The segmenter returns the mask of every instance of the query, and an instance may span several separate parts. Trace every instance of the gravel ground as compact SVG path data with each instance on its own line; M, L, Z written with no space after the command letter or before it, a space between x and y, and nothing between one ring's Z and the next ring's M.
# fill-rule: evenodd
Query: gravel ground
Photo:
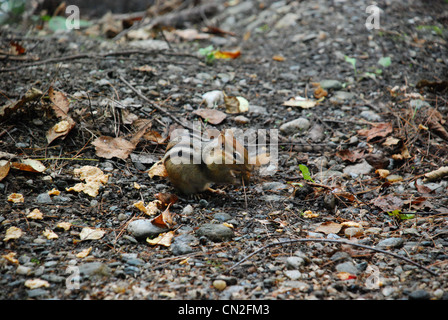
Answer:
M115 43L99 31L50 32L46 29L21 32L5 26L0 29L3 39L18 39L29 55L41 60L84 54L87 56L39 64L32 61L5 60L1 62L1 106L20 98L32 87L45 93L40 99L29 101L0 118L0 149L21 159L37 159L47 167L42 173L12 169L0 183L0 300L44 299L253 300L430 300L448 299L447 264L448 207L446 174L427 181L424 175L446 165L448 152L446 81L448 60L447 39L448 4L444 1L376 1L380 11L380 29L366 29L366 1L252 1L228 1L221 11L205 23L187 26L200 31L208 24L229 32L189 41L176 34L176 28L153 33L155 39L137 40L132 32ZM169 246L148 244L146 238L167 230L146 230L148 217L133 205L141 199L147 205L160 193L176 193L167 180L157 176L150 178L147 172L163 155L165 145L143 136L127 159L101 157L91 142L100 136L130 138L136 133L135 119L151 119L151 129L165 138L174 118L194 121L204 93L218 89L249 100L249 111L240 115L230 114L216 128L279 129L278 167L274 175L257 175L247 188L226 186L226 195L201 194L199 198L182 198L171 206L173 238ZM50 86L69 97L71 118L77 123L67 136L47 144L46 132L58 121L46 92ZM98 167L110 177L94 197L81 192L66 191L80 181L73 171L87 165ZM237 59L217 59L208 64L198 51L209 46L226 51L241 50ZM283 105L297 95L318 101L318 83L328 94L312 109ZM162 113L134 92L131 86L172 115ZM298 165L306 164L314 181L304 180ZM12 193L21 193L25 201L16 203L7 200ZM30 214L35 208L42 212L42 219ZM60 191L60 195L47 195L52 188ZM98 232L84 239L85 230ZM21 229L20 237L10 232ZM61 222L71 224L66 231ZM436 109L441 118L433 116Z

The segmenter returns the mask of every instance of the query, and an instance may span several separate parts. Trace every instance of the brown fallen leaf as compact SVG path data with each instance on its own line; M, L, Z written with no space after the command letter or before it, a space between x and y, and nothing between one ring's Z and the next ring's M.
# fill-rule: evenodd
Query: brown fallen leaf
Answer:
M129 141L125 139L119 137L115 138L108 136L101 136L94 140L91 144L95 146L96 155L103 158L110 159L114 157L124 160L128 158L129 154L134 150L136 146L135 143Z
M373 126L373 128L369 129L362 129L358 131L358 134L362 136L366 136L366 141L370 141L377 138L383 138L389 135L393 130L392 124L390 123L378 123Z
M11 165L10 161L5 160L1 160L0 163L0 181L1 181L8 175Z
M169 206L160 214L151 220L151 223L158 227L163 228L171 228L173 224L173 221L172 214L169 209L171 205L167 205Z
M275 61L281 62L286 60L285 59L283 56L277 55L275 55L271 58Z
M39 160L29 159L24 159L20 162L11 162L11 168L23 171L30 172L40 173L46 170L46 168Z
M174 231L171 231L164 233L153 239L149 239L149 238L146 240L148 244L153 245L162 245L168 247L171 245L171 242L174 237Z
M360 151L356 150L357 151L353 151L346 149L342 150L340 150L336 152L336 155L342 159L342 160L351 162L355 162L360 159L364 158L364 151Z
M74 120L71 117L67 116L66 118L57 123L51 128L48 131L46 135L47 140L47 144L49 145L56 139L61 137L65 138L68 134L74 127L76 124Z
M224 113L218 110L214 109L198 109L192 112L195 114L199 116L205 120L209 123L216 125L219 124L226 119L227 115Z
M429 172L425 174L425 179L422 181L426 182L429 181L433 181L441 178L448 175L448 166L443 166L445 167L440 167L439 169Z
M62 118L68 117L67 116L69 111L70 103L64 93L57 91L51 86L48 91L48 94L51 102L52 102L51 106L55 113L57 117Z
M167 177L168 175L165 167L162 161L157 161L148 171L148 176L151 178L155 177L153 176Z
M158 209L163 209L170 205L171 205L177 202L178 200L178 196L174 194L168 193L156 193L155 196L155 198L159 200L161 205L162 206Z
M31 89L27 91L23 97L18 101L13 101L6 104L7 105L0 106L0 120L7 119L19 109L26 105L28 102L37 100L38 99L43 95L42 91L39 90L35 88L31 88Z
M341 224L330 221L328 221L321 223L315 230L315 232L322 232L326 234L331 234L329 233L336 234L341 230L342 226Z
M395 196L391 195L385 195L387 196L377 198L372 200L371 202L376 206L380 208L385 212L391 212L396 210L400 210L403 206L403 200Z

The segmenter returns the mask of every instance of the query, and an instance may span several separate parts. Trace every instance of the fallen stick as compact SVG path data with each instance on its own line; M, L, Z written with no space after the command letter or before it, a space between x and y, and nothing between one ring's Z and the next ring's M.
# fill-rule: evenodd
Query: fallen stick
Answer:
M391 252L361 244L353 243L347 241L334 239L309 238L303 238L299 239L295 239L283 241L278 242L269 244L257 250L245 257L225 271L228 272L235 268L251 257L260 252L270 247L279 245L290 244L300 242L328 242L341 244L354 246L362 248L371 250L385 254L390 255L396 258L403 260L420 268L424 270L434 276L438 276L437 273L425 267L410 259Z
M89 53L72 55L47 59L33 62L29 63L25 63L20 65L16 67L6 68L0 69L0 73L3 72L7 72L16 71L22 68L52 63L90 58L92 59L103 58L113 56L125 55L140 54L162 54L166 56L175 56L188 57L192 58L199 59L199 57L190 54L176 53L167 52L163 50L158 50L148 51L136 49L137 50L132 50L120 51L104 53Z
M162 107L149 99L145 96L138 90L135 88L126 80L120 75L119 76L120 80L125 84L140 97L148 103L150 104L150 106L159 111L165 115L169 116L172 120L184 127L184 128L192 130L192 128L186 124L181 121L176 117L167 111Z

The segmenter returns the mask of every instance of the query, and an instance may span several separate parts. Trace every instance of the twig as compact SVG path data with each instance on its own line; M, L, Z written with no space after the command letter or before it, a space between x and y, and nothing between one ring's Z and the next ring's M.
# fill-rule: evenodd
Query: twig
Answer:
M349 242L348 241L333 239L309 238L302 238L296 239L287 240L269 244L257 250L245 257L225 271L228 272L235 268L251 257L260 252L270 247L279 245L290 244L300 242L328 242L341 244L354 246L363 248L390 255L396 258L403 260L420 268L424 270L434 276L438 276L437 273L425 267L410 259L391 252L361 244Z
M22 68L52 63L56 63L66 61L84 59L88 58L92 59L123 55L142 54L146 55L151 54L159 54L163 53L164 56L173 56L188 57L198 59L200 58L192 54L178 53L174 53L166 52L163 50L150 50L152 51L136 49L134 50L118 51L114 52L102 53L89 53L72 55L47 59L33 62L29 63L22 64L16 67L6 68L0 69L0 73L3 72L7 72L16 71Z
M169 116L171 119L185 128L192 130L192 129L189 125L184 123L181 121L176 117L167 111L162 107L149 99L145 96L138 90L135 88L127 81L120 75L119 76L120 80L124 83L133 91L140 97L148 103L150 104L150 106L156 109L165 115Z

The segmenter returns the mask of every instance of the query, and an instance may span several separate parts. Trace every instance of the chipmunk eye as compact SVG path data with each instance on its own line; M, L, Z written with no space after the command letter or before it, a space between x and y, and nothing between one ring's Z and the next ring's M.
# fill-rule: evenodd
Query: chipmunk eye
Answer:
M238 161L242 160L242 158L241 154L235 151L233 153L233 158Z

